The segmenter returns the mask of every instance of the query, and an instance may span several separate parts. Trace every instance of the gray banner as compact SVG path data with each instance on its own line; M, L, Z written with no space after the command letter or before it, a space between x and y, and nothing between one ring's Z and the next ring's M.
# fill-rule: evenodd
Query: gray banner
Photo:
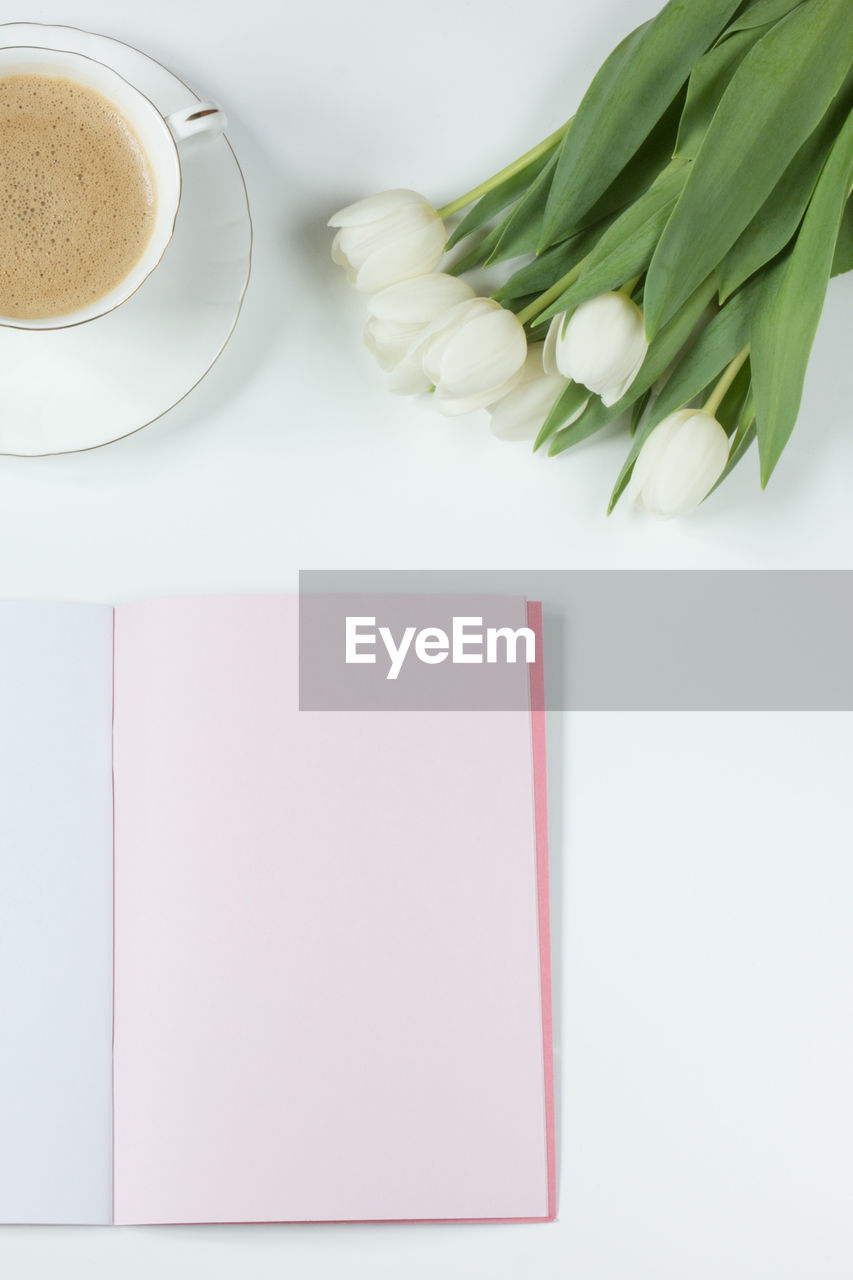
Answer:
M466 613L473 597L522 597L543 603L546 706L556 710L853 710L853 573L842 571L672 571L306 571L300 574L301 607L309 596L343 593L362 598L403 595L410 600L394 620L400 626L413 596L441 596L446 616L448 596L459 597L459 612ZM387 680L378 662L358 695L343 696L340 686L341 636L330 646L304 646L300 663L300 691L305 708L441 706L457 703L404 697L405 682ZM429 625L429 602L419 601L411 625ZM505 705L501 697L482 696L467 705ZM449 662L429 669L444 673L432 688L446 687ZM465 666L463 684L475 668Z

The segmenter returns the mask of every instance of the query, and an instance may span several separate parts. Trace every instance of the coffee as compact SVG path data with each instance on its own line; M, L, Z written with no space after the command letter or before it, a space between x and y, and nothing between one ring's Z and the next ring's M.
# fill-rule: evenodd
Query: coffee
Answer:
M69 79L39 74L15 74L0 77L0 316L29 320L61 316L92 304L118 286L142 256L153 230L156 201L155 183L144 151L123 115L100 93Z

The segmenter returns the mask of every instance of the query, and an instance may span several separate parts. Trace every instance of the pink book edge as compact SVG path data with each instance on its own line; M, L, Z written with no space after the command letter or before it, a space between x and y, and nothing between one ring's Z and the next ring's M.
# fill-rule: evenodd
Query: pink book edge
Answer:
M529 676L534 800L534 832L537 893L544 1074L548 1213L544 1216L499 1218L401 1219L373 1219L360 1221L389 1224L456 1222L461 1223L531 1223L556 1221L557 1208L556 1121L550 911L545 693L542 606L540 602L526 601L527 622L535 637L535 658ZM113 713L115 684L115 624L113 630ZM113 1142L113 1205L115 1194L115 1146ZM115 971L115 932L113 928L113 975ZM274 1225L262 1221L238 1225ZM193 1223L183 1225L226 1225ZM331 1220L316 1220L332 1225ZM112 853L115 860L115 839Z
M555 1221L557 1210L556 1116L550 909L545 692L542 607L541 602L527 602L528 623L536 638L535 661L530 670L530 692L534 793L535 848L537 881L545 1095L546 1149L548 1189L548 1212L545 1221Z

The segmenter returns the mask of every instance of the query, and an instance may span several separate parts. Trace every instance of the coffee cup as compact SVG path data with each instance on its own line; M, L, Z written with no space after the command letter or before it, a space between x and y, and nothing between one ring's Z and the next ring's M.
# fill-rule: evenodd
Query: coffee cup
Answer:
M0 79L12 76L54 77L100 95L126 124L147 162L146 177L153 189L150 232L139 255L125 275L99 296L67 312L42 316L3 315L0 306L0 325L31 330L61 329L89 322L115 310L135 293L160 262L171 239L181 199L181 149L200 135L218 135L226 126L225 114L212 102L196 102L165 117L148 98L113 69L80 53L36 47L0 48Z

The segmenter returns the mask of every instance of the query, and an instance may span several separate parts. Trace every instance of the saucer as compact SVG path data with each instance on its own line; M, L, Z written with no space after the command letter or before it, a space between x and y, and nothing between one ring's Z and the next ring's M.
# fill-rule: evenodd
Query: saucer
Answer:
M216 362L236 324L250 274L252 229L245 185L239 165L226 137L199 136L181 146L183 189L174 234L159 265L133 296L110 314L72 328L40 331L0 327L0 455L34 456L86 450L119 439L159 418L188 394ZM113 68L150 99L164 116L201 100L173 74L146 55L114 39L66 27L24 23L0 25L0 46L33 45L82 53Z

